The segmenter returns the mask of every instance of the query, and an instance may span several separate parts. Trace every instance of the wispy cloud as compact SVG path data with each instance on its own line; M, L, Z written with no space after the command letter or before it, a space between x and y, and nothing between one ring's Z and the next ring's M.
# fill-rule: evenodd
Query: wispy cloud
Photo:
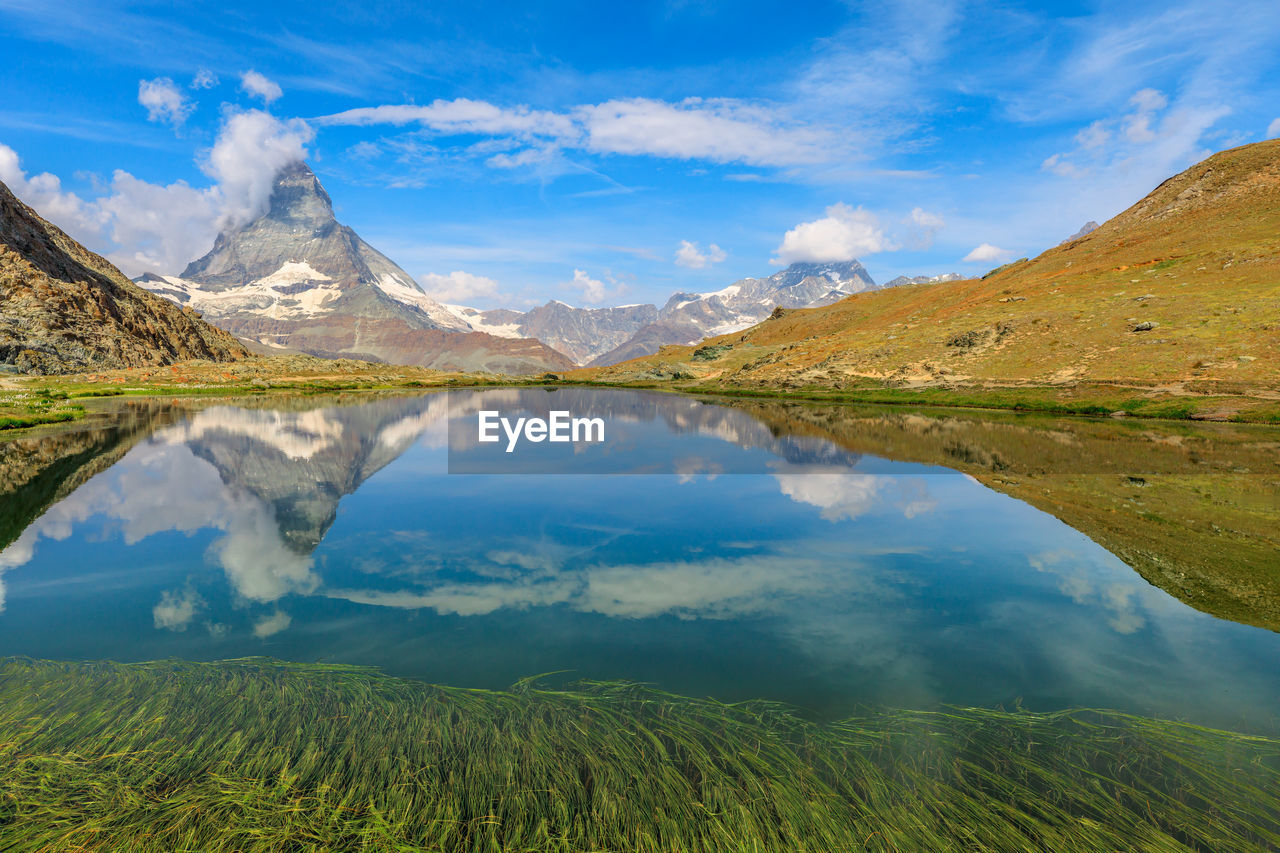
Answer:
M419 125L441 135L475 134L530 142L538 140L597 154L642 156L770 166L785 166L821 162L833 156L829 133L787 120L783 114L770 107L727 99L687 99L675 104L641 97L581 106L562 112L533 109L524 105L506 107L471 99L439 100L427 105L387 105L359 108L313 119L318 126ZM504 168L535 162L551 149L526 148L514 153L504 153L491 158L489 164Z

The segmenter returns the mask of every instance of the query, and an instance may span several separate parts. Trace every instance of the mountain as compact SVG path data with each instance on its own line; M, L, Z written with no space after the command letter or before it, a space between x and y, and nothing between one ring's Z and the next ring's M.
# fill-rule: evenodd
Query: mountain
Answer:
M926 276L922 275L916 276L898 276L881 286L885 288L915 284L921 284L942 283L961 280L965 277L958 273L949 273L932 276Z
M517 340L472 332L470 326L449 309L427 296L408 274L334 218L331 199L309 167L299 161L278 174L266 213L246 225L220 233L209 253L189 265L181 276L143 275L136 283L155 293L203 313L211 323L253 342L328 357L348 357L445 369L517 373L527 373L572 367L570 360L535 340Z
M629 339L591 361L591 366L604 366L657 352L661 346L671 344L692 344L705 338L739 331L765 319L778 307L789 308L811 307L832 304L852 294L876 289L877 285L857 259L846 262L824 263L795 263L769 277L742 279L721 290L709 293L674 293L652 322L640 328Z
M368 478L405 452L431 423L443 425L449 409L445 396L433 395L380 400L359 405L300 399L259 409L222 406L203 410L157 434L154 441L186 445L194 454L212 465L228 488L255 496L272 509L270 513L284 542L297 553L309 554L317 547L336 518L340 499L354 492Z
M0 183L0 363L28 373L68 373L92 369L160 365L191 359L226 361L247 357L247 353L233 337L203 322L197 312L178 308L136 286L105 259L89 251L17 199L4 183Z
M480 312L475 309L450 306L455 313L475 330L501 336L535 338L580 364L585 364L623 343L644 325L654 322L658 316L658 309L650 304L621 306L609 308L577 308L555 300L524 313L503 308Z
M1083 237L1100 227L1096 221L1091 220L1082 225L1079 230L1065 240L1064 243L1070 242Z
M891 385L957 385L988 382L1069 385L1084 381L1131 383L1141 387L1276 387L1280 378L1280 144L1274 140L1221 152L1161 184L1146 197L1087 235L974 279L951 282L945 287L910 285L858 294L826 307L788 312L743 332L710 341L725 346L694 359L692 350L684 348L584 375L604 381L679 375L728 386L837 388L872 380Z

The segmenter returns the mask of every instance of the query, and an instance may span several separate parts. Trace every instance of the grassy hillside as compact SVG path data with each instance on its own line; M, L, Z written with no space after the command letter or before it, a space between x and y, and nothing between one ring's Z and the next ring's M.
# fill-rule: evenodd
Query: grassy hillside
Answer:
M1171 395L1205 393L1240 394L1276 401L1280 380L1280 140L1223 151L1161 185L1143 200L1086 236L999 269L980 279L900 287L853 296L825 308L781 312L747 331L712 339L697 347L668 347L657 356L571 374L575 378L609 382L659 381L761 389L836 389L866 387L938 387L1119 385Z
M985 415L744 400L736 404L781 434L815 435L856 452L953 468L1056 517L1085 534L1136 570L1144 579L1195 608L1221 618L1280 632L1280 530L1275 521L1280 502L1280 436L1274 428L1245 425L1208 425L993 415Z

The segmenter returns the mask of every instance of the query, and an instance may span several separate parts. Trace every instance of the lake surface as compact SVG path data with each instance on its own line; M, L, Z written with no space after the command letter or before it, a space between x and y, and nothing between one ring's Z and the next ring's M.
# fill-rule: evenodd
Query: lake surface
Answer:
M949 468L851 450L811 429L781 429L782 415L664 394L606 390L495 389L364 400L298 400L184 407L139 405L71 432L24 439L2 455L10 487L0 506L9 542L0 554L0 654L79 660L219 659L253 655L378 666L391 674L462 686L503 688L526 676L640 680L683 695L778 699L830 719L866 703L924 709L941 703L1032 708L1111 708L1241 730L1274 731L1280 700L1280 634L1204 614L1148 583L1117 557L1055 517ZM514 454L474 440L478 411L544 415L557 407L605 419L603 444L524 444ZM1280 443L1264 432L1263 457Z

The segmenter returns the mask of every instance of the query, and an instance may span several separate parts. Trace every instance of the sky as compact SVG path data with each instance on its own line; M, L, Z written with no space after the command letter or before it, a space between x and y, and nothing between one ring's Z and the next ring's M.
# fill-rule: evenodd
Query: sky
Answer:
M337 216L444 301L481 307L526 307L553 299L589 307L664 301L674 291L706 292L801 261L860 260L879 283L901 274L977 273L1055 245L1088 221L1111 218L1173 174L1217 150L1280 136L1280 4L1273 2L1043 3L910 0L882 3L777 0L517 3L299 2L197 4L0 0L0 180L46 217L135 276L147 271L175 274L209 249L218 231L250 220L264 209L278 168L305 157L334 200Z

